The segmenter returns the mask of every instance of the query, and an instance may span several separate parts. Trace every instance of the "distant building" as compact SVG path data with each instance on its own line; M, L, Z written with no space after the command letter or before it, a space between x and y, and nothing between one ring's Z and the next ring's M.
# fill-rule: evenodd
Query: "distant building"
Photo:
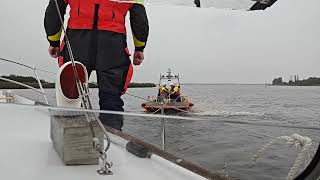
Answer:
M272 85L279 85L296 86L320 86L320 78L314 77L310 77L307 79L299 80L299 76L297 75L293 75L295 76L290 76L290 78L288 82L284 82L282 79L282 77L276 78L272 81Z
M283 82L282 77L278 77L280 78L276 78L272 81L272 85L279 85L283 84Z

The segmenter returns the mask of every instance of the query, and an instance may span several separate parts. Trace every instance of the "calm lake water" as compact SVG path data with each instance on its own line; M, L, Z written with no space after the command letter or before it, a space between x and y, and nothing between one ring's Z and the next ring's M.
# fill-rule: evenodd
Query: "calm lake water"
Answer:
M255 153L264 145L273 139L257 134L248 132L233 126L237 126L256 131L276 137L284 135L290 135L294 133L310 137L313 141L315 150L320 141L319 131L313 130L290 129L274 127L266 127L247 125L227 124L216 121L223 120L252 121L288 125L320 126L319 118L320 116L320 87L294 87L270 86L266 87L263 85L185 85L181 87L183 94L191 97L195 105L191 113L180 115L184 116L195 117L206 117L209 121L196 121L174 120L170 119L166 120L167 134L167 141L168 151L199 164L213 171L222 171L226 163L225 173L236 179L250 180L285 179L285 178L297 155L295 148L282 143L277 144L268 149L258 161L255 166L250 167L250 160ZM155 118L129 117L125 117L125 122L124 131L155 145L160 146L161 140L161 120ZM126 111L143 113L141 106L143 100L127 95L123 96ZM129 89L128 93L144 97L156 95L158 89L154 88L138 88L136 89ZM27 97L31 97L36 100L42 100L40 96L28 90L15 90L16 93ZM98 108L97 88L91 90L93 105ZM50 103L54 105L54 90L50 89L46 91L53 97L49 97Z

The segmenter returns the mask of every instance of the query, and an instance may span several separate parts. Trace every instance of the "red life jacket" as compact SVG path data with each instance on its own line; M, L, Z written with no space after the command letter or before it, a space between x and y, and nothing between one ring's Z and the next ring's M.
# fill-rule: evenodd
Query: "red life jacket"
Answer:
M73 29L93 29L95 9L95 5L99 5L97 24L97 30L106 30L121 33L126 33L125 22L125 17L132 5L131 3L119 3L108 0L66 0L70 6L70 17L68 21L68 28Z

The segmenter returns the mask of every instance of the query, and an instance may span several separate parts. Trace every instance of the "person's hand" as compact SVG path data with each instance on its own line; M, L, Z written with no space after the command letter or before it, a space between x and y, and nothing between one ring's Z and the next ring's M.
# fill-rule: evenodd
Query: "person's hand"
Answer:
M133 64L136 65L140 65L144 59L144 53L141 51L135 51L134 54L133 59L134 57L133 62Z
M49 47L48 51L50 56L53 58L58 58L60 50L60 48L59 47L55 47L49 46Z

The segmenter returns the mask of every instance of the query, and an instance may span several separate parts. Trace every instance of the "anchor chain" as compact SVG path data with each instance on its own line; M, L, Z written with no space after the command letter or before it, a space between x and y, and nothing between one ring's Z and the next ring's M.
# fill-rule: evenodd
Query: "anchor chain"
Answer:
M107 160L107 152L110 147L110 138L107 133L105 129L96 115L97 114L92 113L88 113L87 115L91 115L91 118L86 118L89 119L89 127L91 131L93 137L92 142L93 140L93 148L99 153L99 157L102 161L101 168L96 172L100 175L113 175L113 173L110 169L113 164L111 161L110 164ZM107 145L105 149L104 148L101 144L99 139L97 138L93 129L92 121L97 121L99 126L103 130L106 137ZM87 103L89 108L92 109L92 106L89 97L88 97L90 94L88 86L84 84L83 87L85 96L87 97L86 99L86 103Z
M110 164L107 160L107 156L106 152L103 148L103 146L101 146L100 141L97 137L94 137L93 140L93 145L95 149L99 154L99 157L102 161L101 168L98 170L97 171L98 174L103 175L113 175L113 172L109 169L112 167L113 163L111 161Z

